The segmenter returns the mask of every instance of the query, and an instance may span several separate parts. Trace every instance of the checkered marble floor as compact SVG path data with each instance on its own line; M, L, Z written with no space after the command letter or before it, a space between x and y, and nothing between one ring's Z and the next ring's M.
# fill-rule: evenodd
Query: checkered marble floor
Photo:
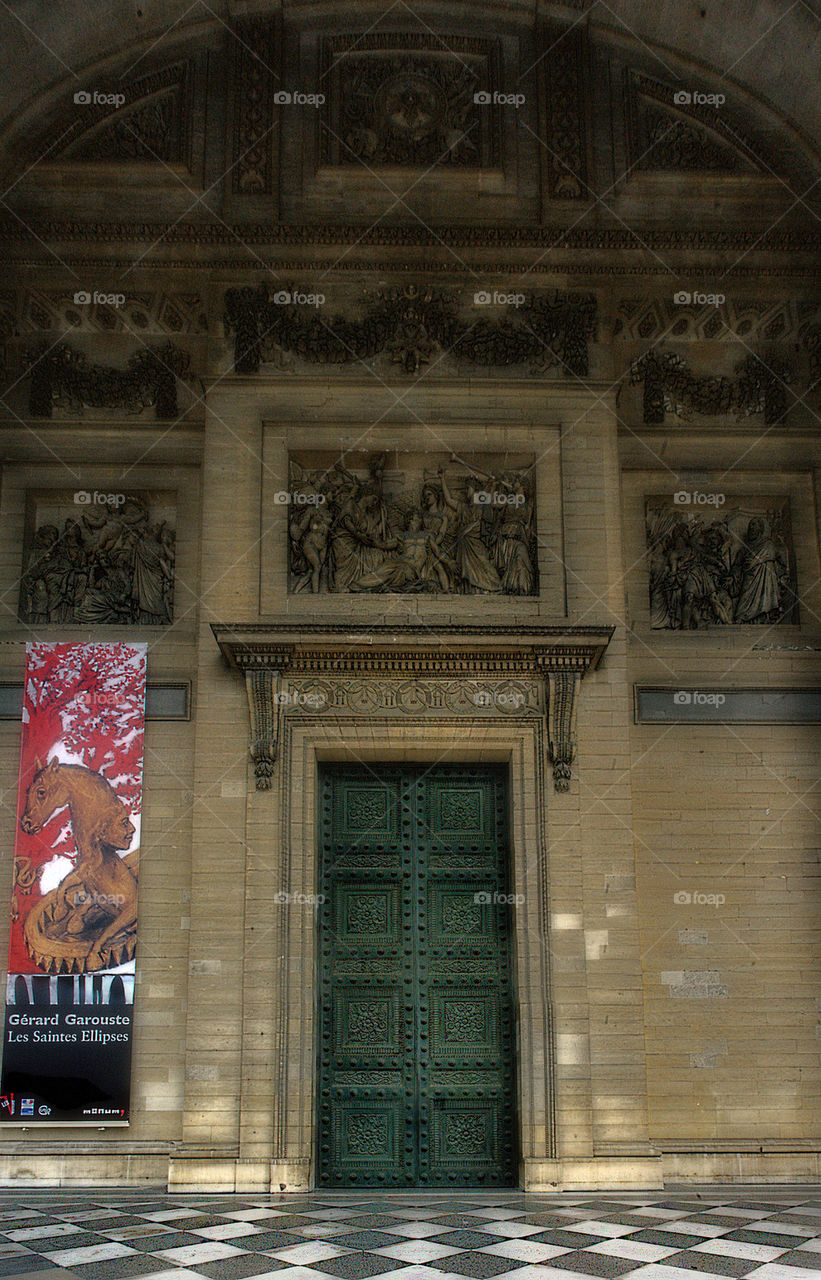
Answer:
M519 1192L409 1193L330 1192L275 1196L174 1196L159 1192L37 1190L0 1192L0 1278L18 1276L26 1280L188 1280L241 1280L274 1276L279 1280L487 1280L572 1280L572 1275L614 1278L631 1274L631 1280L704 1280L708 1276L773 1280L821 1280L821 1192L809 1188L640 1193L528 1194Z

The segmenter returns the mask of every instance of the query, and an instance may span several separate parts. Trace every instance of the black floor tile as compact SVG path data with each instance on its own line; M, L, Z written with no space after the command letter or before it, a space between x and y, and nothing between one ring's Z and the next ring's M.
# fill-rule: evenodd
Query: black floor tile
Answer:
M328 1221L328 1225L337 1226L340 1222L345 1229L369 1229L390 1226L400 1226L408 1220L377 1213L365 1213L352 1218L350 1222L341 1220L311 1219L305 1218L303 1221L312 1223Z
M356 1250L368 1250L397 1244L399 1241L396 1235L372 1230L365 1230L361 1231L349 1232L333 1236L333 1245Z
M445 1258L430 1261L424 1265L443 1272L459 1274L478 1280L496 1276L503 1272L515 1270L526 1264L514 1260L476 1252L464 1252L450 1255Z
M527 1240L539 1243L552 1244L559 1246L564 1246L570 1249L584 1248L600 1242L608 1237L578 1232L574 1232L570 1229L557 1228L553 1230L547 1230L540 1233L528 1236Z
M340 1280L363 1280L367 1277L375 1276L387 1271L392 1271L402 1264L393 1259L389 1259L365 1252L359 1252L309 1264L312 1268L340 1278Z
M472 1228L476 1229L483 1221L492 1221L492 1219L483 1219L463 1213L453 1213L451 1214L431 1216L429 1220L432 1223L449 1227Z
M746 1243L752 1243L772 1246L787 1250L794 1246L795 1236L791 1235L779 1235L774 1231L770 1231L746 1228L723 1234L721 1239Z
M528 1214L526 1219L529 1224L546 1227L565 1228L572 1226L573 1222L586 1220L584 1213L574 1211L572 1215L555 1213Z
M169 1270L174 1264L142 1254L137 1254L85 1264L74 1264L71 1268L69 1274L75 1274L83 1280L128 1280L132 1277Z
M7 1277L50 1268L55 1265L51 1260L32 1253L27 1252L22 1254L6 1255L0 1258L0 1277Z
M661 1261L661 1265L677 1267L683 1270L700 1271L708 1274L732 1277L741 1277L762 1264L758 1261L721 1255L686 1251L664 1257Z
M271 1226L276 1229L287 1230L313 1224L317 1221L311 1216L292 1214L284 1214L271 1220ZM257 1225L256 1220L249 1225Z
M189 1269L194 1269L209 1280L244 1280L248 1277L279 1270L288 1270L287 1264L263 1255L244 1254L209 1263L199 1264Z
M544 1265L601 1277L616 1278L647 1264L641 1261L614 1257L610 1255L592 1253L586 1250L580 1250L548 1259Z
M304 1244L306 1239L298 1234L275 1230L269 1230L258 1233L235 1237L225 1242L236 1248L250 1252L260 1253L266 1251L284 1248L291 1245ZM194 1237L195 1242L200 1244L203 1242L201 1237Z
M477 1249L501 1242L501 1238L488 1231L464 1229L456 1229L426 1238L432 1243L446 1245L454 1248L465 1249Z
M41 1254L45 1254L71 1248L83 1248L111 1242L107 1238L91 1232L80 1231L72 1234L56 1234L52 1236L35 1238L16 1242L33 1249Z
M625 1238L631 1241L654 1244L682 1250L690 1248L695 1245L704 1242L705 1237L681 1231L662 1231L652 1228L645 1228L620 1238Z
M234 1220L221 1216L192 1213L189 1217L173 1219L164 1224L175 1231L196 1231L228 1222Z
M201 1245L203 1241L202 1237L187 1233L170 1230L163 1232L159 1232L146 1236L134 1237L127 1242L129 1247L149 1253L191 1245Z
M821 1250L817 1253L806 1250L792 1249L790 1251L781 1255L775 1260L779 1266L784 1265L795 1266L817 1271L821 1277Z

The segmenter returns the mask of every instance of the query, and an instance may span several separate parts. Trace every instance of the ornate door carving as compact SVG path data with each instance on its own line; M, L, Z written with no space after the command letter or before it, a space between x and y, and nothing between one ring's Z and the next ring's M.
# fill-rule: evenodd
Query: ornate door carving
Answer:
M512 1002L509 943L513 904L507 889L506 773L502 767L334 765L322 774L319 1055L319 1183L324 1186L425 1185L499 1186L516 1182Z

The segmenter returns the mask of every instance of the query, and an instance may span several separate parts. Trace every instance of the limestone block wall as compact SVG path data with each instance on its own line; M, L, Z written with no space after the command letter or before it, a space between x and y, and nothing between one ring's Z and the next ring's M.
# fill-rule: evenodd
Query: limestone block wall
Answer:
M821 906L818 811L819 730L815 725L697 724L629 725L636 864L646 1024L649 1133L670 1178L771 1180L818 1176L821 1131L813 1098L821 1060L821 980L818 920ZM624 443L625 567L630 608L629 681L684 689L720 687L817 687L819 634L817 498L814 448L805 440L772 440L750 432L746 439L721 435L699 443L696 472L692 438L665 452L666 472L638 469L639 444ZM650 629L647 569L642 546L643 495L692 488L737 494L784 493L790 499L799 600L799 624L669 632Z
M27 441L28 458L7 458L3 468L0 520L2 622L0 626L0 680L22 682L26 640L142 639L148 642L148 682L190 681L192 714L196 714L199 679L192 659L199 586L199 473L189 458L181 463L179 447L160 446L151 464L140 458L143 442L126 443L117 428L95 432L93 453L80 424L62 423L44 426L38 448ZM185 1013L187 997L194 760L193 721L149 720L146 725L139 887L139 917L133 1046L131 1123L128 1129L23 1132L8 1126L0 1128L0 1178L5 1182L97 1183L165 1182L169 1151L182 1136ZM26 491L72 488L109 491L174 491L177 502L175 624L164 628L49 626L28 627L16 620ZM6 892L11 889L20 742L20 722L3 719L0 723L0 787L0 852ZM8 915L0 912L0 954L5 955L8 939Z

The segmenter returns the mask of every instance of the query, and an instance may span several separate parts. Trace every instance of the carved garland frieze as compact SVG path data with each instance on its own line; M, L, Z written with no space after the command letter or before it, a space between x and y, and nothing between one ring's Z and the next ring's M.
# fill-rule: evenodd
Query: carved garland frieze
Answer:
M588 346L596 331L596 300L593 294L562 293L554 290L529 295L513 319L462 318L453 292L415 284L381 289L367 305L363 316L350 319L321 308L280 300L267 285L228 289L225 298L225 321L228 332L234 334L234 366L237 373L254 373L267 361L276 361L278 351L292 352L308 363L343 364L366 361L382 355L409 375L434 358L488 367L526 364L540 374L553 367L570 376L587 377L589 370ZM285 289L285 297L310 296L310 290Z
M775 425L782 422L788 410L788 383L793 379L790 365L779 358L762 359L751 354L736 366L734 377L723 375L696 375L678 353L650 350L631 364L630 375L633 384L643 384L643 421L649 425L662 425L668 412L684 419L693 415L714 416L733 414L740 418L762 413L766 424Z
M136 414L153 405L157 419L174 418L178 412L177 379L190 376L190 355L170 343L156 349L145 347L130 357L124 370L94 363L66 342L50 346L43 344L37 350L23 353L23 362L29 377L29 411L32 416L51 418L55 406L73 413L81 413L85 407L120 409Z

